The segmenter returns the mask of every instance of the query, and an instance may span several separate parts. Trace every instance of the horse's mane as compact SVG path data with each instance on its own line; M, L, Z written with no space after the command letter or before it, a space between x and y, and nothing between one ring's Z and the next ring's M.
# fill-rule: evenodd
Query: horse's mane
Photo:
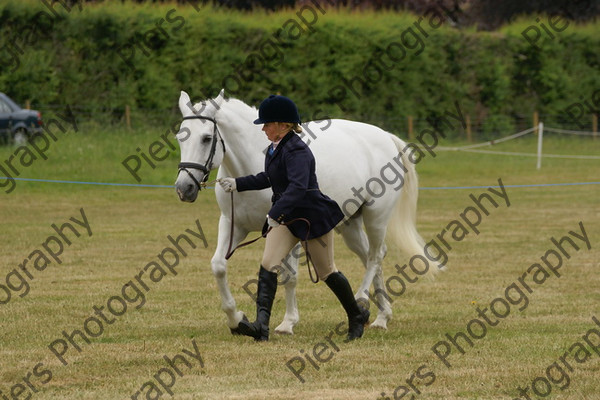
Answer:
M241 100L233 97L229 97L224 99L217 112L231 112L237 115L248 113L251 118L253 116L249 114L257 115L257 111L256 107L247 104ZM201 101L194 104L193 107L196 113L200 112L201 113L208 108L213 108L215 103L214 104L214 99L207 99Z
M233 110L234 111L246 111L246 112L251 110L255 112L256 108L247 104L241 100L231 97L225 99L222 105L223 108L229 108Z

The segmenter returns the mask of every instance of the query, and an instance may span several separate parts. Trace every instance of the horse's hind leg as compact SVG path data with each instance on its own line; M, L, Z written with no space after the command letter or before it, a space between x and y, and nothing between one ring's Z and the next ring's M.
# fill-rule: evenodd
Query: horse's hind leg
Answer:
M369 326L378 328L387 329L387 322L391 317L391 308L385 291L381 269L381 263L386 251L386 247L383 242L381 249L382 253L379 262L375 259L369 256L369 240L362 228L363 216L356 216L338 226L346 244L352 252L358 255L366 269L366 273L361 286L354 297L359 301L368 304L369 300L369 289L372 281L375 291L377 300L376 304L379 309L377 319Z
M282 268L279 272L279 280L278 285L284 285L286 301L286 310L282 323L275 328L275 333L284 334L293 334L293 329L299 321L299 316L296 298L296 291L298 272L298 258L297 254L301 254L302 249L300 244L297 244L288 255L285 260L282 260Z
M341 234L347 247L359 257L365 268L367 267L369 243L367 237L362 228L362 217L360 214L356 214L346 221L340 224L337 228Z
M385 291L382 268L381 262L379 265L373 278L374 293L376 294L376 299L375 303L379 310L377 317L369 326L373 328L387 329L387 323L392 317L392 311L390 303L390 298ZM384 256L385 254L385 244L384 246Z
M383 260L387 252L387 248L385 244L386 228L390 213L384 208L375 209L368 207L363 211L364 224L369 244L367 267L365 276L359 289L359 295L372 300L379 310L376 320L369 327L376 328L387 329L387 323L392 317L392 311L390 303L391 297L386 293L382 268ZM369 289L372 282L375 291L373 295L370 294Z

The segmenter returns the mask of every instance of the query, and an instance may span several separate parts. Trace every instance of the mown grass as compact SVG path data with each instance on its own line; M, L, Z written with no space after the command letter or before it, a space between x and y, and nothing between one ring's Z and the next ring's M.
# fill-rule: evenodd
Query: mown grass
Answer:
M79 209L84 208L94 235L77 238L64 251L61 264L51 263L43 272L35 271L29 295L0 306L0 389L5 393L40 362L54 374L46 386L34 377L30 379L38 391L31 399L128 399L164 365L163 355L172 356L197 344L206 366L183 367L174 387L175 399L377 399L384 391L389 398L423 364L436 375L428 387L425 379L412 379L420 393L415 399L516 399L518 386L529 385L593 326L592 315L599 317L598 248L600 233L597 185L532 188L507 188L511 207L490 208L490 215L483 218L478 235L471 233L449 251L448 270L431 283L420 279L392 303L394 315L387 331L367 330L362 340L347 344L335 332L331 338L341 350L316 370L307 362L301 384L285 365L290 358L310 353L345 318L340 306L324 284L311 284L302 265L297 293L301 319L294 336L273 336L271 342L256 344L246 338L229 335L209 261L216 245L218 210L212 191L202 192L195 204L181 204L172 189L93 186L66 184L19 182L13 193L1 195L0 220L2 247L0 281L54 231L49 225L80 217ZM497 185L499 177L504 185L598 181L599 160L545 159L541 171L535 170L535 158L439 151L435 157L426 156L418 165L421 187ZM109 182L136 183L120 163L138 147L144 150L168 128L89 130L83 125L79 131L65 134L47 151L48 161L39 161L22 171L21 177ZM150 287L144 307L129 310L96 339L67 354L68 366L62 366L46 347L64 331L80 330L85 319L93 314L93 305L102 305L170 243L166 237L195 227L196 219L200 221L209 247L198 247L179 263L177 276L169 275ZM552 277L528 295L529 305L523 312L516 309L461 355L454 349L449 370L433 355L431 348L447 334L465 331L467 323L477 316L476 305L486 306L552 247L550 237L559 238L577 229L582 220L593 248L573 252L563 265L561 278ZM424 238L433 238L473 202L468 195L482 193L485 189L420 191L417 227ZM242 286L256 274L263 246L259 243L236 252L229 264L229 283L240 309L253 319L255 307ZM561 389L553 383L551 399L595 399L600 385L600 357L592 351L588 362L574 365L569 386ZM543 146L546 153L600 155L600 139L549 137ZM179 152L175 152L166 160L141 170L142 183L169 185L174 181ZM336 236L336 263L356 288L362 278L363 267ZM494 150L535 152L535 137L494 146ZM385 263L385 277L394 273L393 264L407 262L407 256L390 251ZM284 314L283 290L277 292L271 327L277 326ZM0 147L0 163L15 150Z

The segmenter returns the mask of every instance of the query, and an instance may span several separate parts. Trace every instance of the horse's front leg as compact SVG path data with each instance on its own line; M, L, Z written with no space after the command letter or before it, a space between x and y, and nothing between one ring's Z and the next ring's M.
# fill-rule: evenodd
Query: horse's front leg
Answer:
M231 225L231 220L222 214L219 221L218 238L217 247L211 262L212 272L217 282L221 298L221 308L226 313L227 319L227 324L230 329L232 334L237 334L237 328L240 321L247 318L243 312L236 309L236 303L229 288L227 278L227 262L225 258L229 245ZM234 248L247 236L248 232L238 227L234 227L232 246Z
M299 321L299 316L296 298L296 290L298 274L298 258L297 254L301 254L302 248L300 244L297 244L282 262L281 269L279 272L279 280L278 285L284 285L286 301L286 311L282 323L275 328L275 333L282 334L293 334L293 328Z

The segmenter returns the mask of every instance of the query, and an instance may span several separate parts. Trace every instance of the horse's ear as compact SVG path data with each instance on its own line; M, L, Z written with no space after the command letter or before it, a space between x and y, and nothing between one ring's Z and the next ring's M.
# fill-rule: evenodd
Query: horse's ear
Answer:
M189 116L194 114L193 104L192 104L189 96L185 91L181 91L179 101L179 107L181 112L184 117Z
M220 108L220 107L224 100L224 89L221 89L220 93L219 94L215 99L214 102L216 103L217 107L217 109Z

